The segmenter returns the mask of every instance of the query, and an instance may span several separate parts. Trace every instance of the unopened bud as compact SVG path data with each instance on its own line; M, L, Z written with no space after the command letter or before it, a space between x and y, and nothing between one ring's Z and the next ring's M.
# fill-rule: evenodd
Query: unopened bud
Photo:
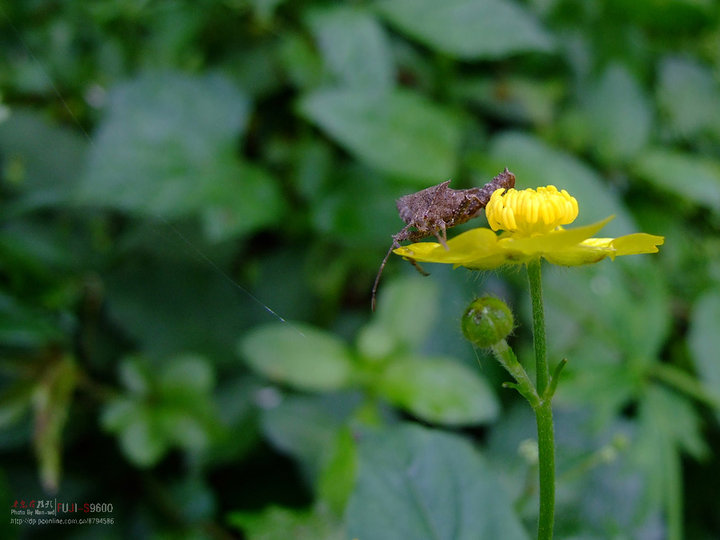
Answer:
M484 348L490 347L504 339L511 333L514 327L514 319L511 311L502 300L492 297L483 297L475 300L470 304L462 319L461 325L464 336L476 346Z

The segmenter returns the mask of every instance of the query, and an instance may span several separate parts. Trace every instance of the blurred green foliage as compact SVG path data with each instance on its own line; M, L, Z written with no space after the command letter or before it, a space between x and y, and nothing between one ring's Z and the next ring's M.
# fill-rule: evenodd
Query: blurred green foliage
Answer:
M463 342L458 322L471 297L490 292L514 305L518 327L511 339L522 360L530 357L528 290L521 273L500 271L472 276L464 271L430 267L432 278L420 278L402 260L390 259L374 313L369 312L371 282L392 235L402 227L393 199L452 177L454 188L481 185L507 166L516 174L519 188L552 183L571 192L580 202L579 225L616 215L603 234L653 233L667 237L660 254L576 269L546 268L545 297L551 359L569 358L557 399L559 538L707 539L720 536L718 495L720 416L720 5L708 0L451 0L303 1L263 0L106 0L98 2L0 0L0 498L5 504L54 497L64 501L113 503L114 527L62 529L63 535L289 538L526 538L534 526L537 492L533 418L516 396L499 388L504 376L485 354ZM12 526L2 537L60 531Z

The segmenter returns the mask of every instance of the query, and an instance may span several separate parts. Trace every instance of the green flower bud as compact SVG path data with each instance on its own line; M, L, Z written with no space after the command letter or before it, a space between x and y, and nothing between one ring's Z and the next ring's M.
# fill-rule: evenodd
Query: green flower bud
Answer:
M463 316L461 323L463 333L466 338L475 345L484 348L493 346L508 336L514 328L514 319L511 311L502 300L492 297L483 297L475 300L471 303Z

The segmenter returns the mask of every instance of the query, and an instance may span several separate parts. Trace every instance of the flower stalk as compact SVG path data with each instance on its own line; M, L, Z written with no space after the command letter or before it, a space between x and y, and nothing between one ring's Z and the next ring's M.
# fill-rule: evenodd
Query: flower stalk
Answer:
M537 365L537 383L533 382L507 342L506 337L511 333L514 323L511 311L503 302L496 298L488 297L476 299L471 303L462 319L462 331L468 340L481 347L489 347L496 359L513 378L515 382L505 382L503 387L516 389L529 403L536 416L538 439L540 502L538 526L538 540L551 540L553 536L555 495L555 453L553 420L551 403L560 373L566 362L561 360L550 377L546 358L545 333L542 299L540 264L532 268L528 267L533 303L535 344Z
M452 264L475 270L485 270L522 263L527 269L532 308L536 382L532 381L505 340L513 328L514 322L511 311L499 299L481 298L473 301L466 311L462 323L462 331L466 338L479 347L490 348L498 361L515 380L504 387L514 388L528 401L536 416L538 441L539 493L538 540L553 540L555 493L555 449L552 402L560 374L566 363L565 359L559 362L551 374L547 358L546 335L542 288L541 263L543 259L553 264L572 266L596 263L606 258L613 260L618 256L658 252L658 246L663 244L664 237L641 233L635 233L617 238L592 238L613 216L594 224L568 229L562 226L572 223L579 214L577 201L566 191L547 186L522 191L500 188L493 193L485 209L490 228L477 228L461 234L445 243L424 242L396 248L393 252L414 262L431 262ZM655 375L688 386L676 376L662 372Z
M539 490L540 498L538 528L538 540L548 540L553 538L555 495L555 454L554 431L552 412L552 394L556 388L559 371L565 363L560 364L559 369L555 373L552 381L549 380L549 369L546 354L546 336L544 310L542 294L541 261L537 259L526 264L532 305L534 345L536 366L537 390L542 397L538 406L533 407L536 418L538 438L539 466Z
M539 494L540 498L539 507L538 529L537 536L538 540L551 540L553 536L555 496L555 453L554 432L551 399L543 399L538 407L534 408L536 418L538 437L539 483Z
M532 306L534 347L536 367L537 387L538 392L542 395L545 391L548 385L549 373L549 369L546 356L546 338L541 276L541 263L540 258L527 263L527 270Z
M491 347L493 353L498 361L515 379L516 383L504 383L503 387L516 389L521 395L527 399L533 409L537 409L541 404L541 399L534 385L524 369L517 359L513 351L504 339Z

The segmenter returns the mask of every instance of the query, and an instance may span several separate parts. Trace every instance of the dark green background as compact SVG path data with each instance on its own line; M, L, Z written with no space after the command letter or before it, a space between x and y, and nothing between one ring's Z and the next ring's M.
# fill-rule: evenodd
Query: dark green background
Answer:
M422 278L396 256L389 261L379 292L377 313L370 313L370 291L377 267L401 223L394 205L395 198L451 178L453 187L480 186L508 166L522 188L550 184L569 190L581 204L578 225L616 216L601 234L616 236L641 231L666 236L660 253L578 268L544 268L550 362L569 358L556 398L558 450L557 537L584 539L710 539L719 537L720 349L720 6L709 0L527 0L392 0L344 2L265 0L27 0L3 0L0 4L0 495L6 516L12 503L55 497L60 501L113 503L113 527L0 527L0 536L249 538L471 539L533 537L536 513L535 427L529 407L500 383L507 379L490 357L463 341L458 319L473 296L489 292L506 300L516 313L517 327L511 341L522 361L532 359L525 274L516 268L478 274L427 265L432 277Z

